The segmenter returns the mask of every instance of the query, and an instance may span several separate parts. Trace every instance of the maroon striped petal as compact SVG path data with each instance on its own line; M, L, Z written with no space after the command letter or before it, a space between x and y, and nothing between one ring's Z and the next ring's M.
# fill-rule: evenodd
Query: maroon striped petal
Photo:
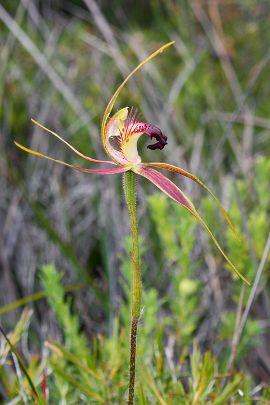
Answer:
M154 184L162 191L166 194L171 198L182 205L187 209L194 215L196 211L192 203L178 187L174 183L161 173L153 169L146 167L141 166L140 168L136 170L137 173L151 181Z
M154 162L154 163L150 162L152 163L144 163L144 166L160 168L168 171L175 172L179 174L189 178L198 184L202 187L211 195L218 205L221 212L228 224L231 229L237 238L240 239L234 226L229 216L229 215L225 209L221 204L217 198L209 188L197 177L191 173L190 173L179 167L165 163L158 163Z
M222 255L227 262L231 267L235 274L247 284L250 285L249 281L240 273L225 253L218 242L206 223L205 222L195 208L193 204L178 187L165 176L161 173L151 168L143 166L132 167L133 171L149 180L172 199L179 203L187 209L199 222L207 232Z
M93 174L99 174L104 175L117 174L125 172L131 169L129 168L131 167L119 167L113 168L95 169L90 169L73 166L70 165L72 168L81 172Z

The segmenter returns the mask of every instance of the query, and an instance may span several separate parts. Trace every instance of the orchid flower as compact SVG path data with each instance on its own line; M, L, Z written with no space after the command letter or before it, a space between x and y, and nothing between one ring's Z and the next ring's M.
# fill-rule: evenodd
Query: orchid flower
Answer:
M170 42L159 49L138 65L128 76L118 88L112 97L105 110L101 126L102 145L110 160L103 160L95 159L85 155L76 149L59 135L33 119L34 123L60 140L78 156L90 163L107 164L111 165L112 167L94 169L76 166L50 157L21 145L15 141L16 146L33 155L45 158L69 167L78 171L86 173L105 175L124 173L124 172L131 171L147 179L151 182L173 200L185 207L201 224L210 236L218 249L236 274L249 285L249 283L245 278L237 269L224 252L209 228L198 212L189 198L168 178L156 169L162 169L170 172L174 172L189 178L205 189L215 200L232 231L236 233L228 214L218 200L205 184L197 177L181 168L176 166L161 162L143 163L137 149L137 144L140 137L144 135L148 136L151 140L154 138L156 142L148 146L149 150L163 149L167 142L167 138L157 126L143 121L135 109L127 107L122 108L111 117L110 114L121 90L130 78L145 64L175 42Z

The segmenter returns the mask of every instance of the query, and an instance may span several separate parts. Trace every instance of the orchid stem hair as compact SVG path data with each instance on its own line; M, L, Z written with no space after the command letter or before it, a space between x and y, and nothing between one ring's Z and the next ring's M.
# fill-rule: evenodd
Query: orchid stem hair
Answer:
M134 391L136 367L136 347L138 323L141 309L141 300L142 288L140 264L138 234L138 229L136 211L136 177L135 173L129 171L124 174L124 190L130 218L132 237L132 250L131 257L132 265L131 310L130 346L130 357L129 380L129 394L128 405L133 405L134 401Z

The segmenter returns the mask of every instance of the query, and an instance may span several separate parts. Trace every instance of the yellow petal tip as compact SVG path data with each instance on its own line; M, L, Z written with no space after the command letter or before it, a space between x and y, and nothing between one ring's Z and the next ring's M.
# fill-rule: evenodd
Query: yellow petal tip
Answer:
M28 148L22 145L15 141L14 142L17 147L30 154L41 157L44 157L44 155L38 152Z

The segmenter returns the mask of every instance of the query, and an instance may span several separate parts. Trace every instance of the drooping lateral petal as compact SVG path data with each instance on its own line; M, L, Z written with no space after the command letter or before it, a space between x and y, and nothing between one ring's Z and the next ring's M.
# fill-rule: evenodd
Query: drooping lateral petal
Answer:
M72 151L82 158L90 162L101 163L106 163L115 165L115 163L111 161L95 159L87 156L83 154L80 152L65 140L59 135L53 131L47 128L35 120L33 119L31 119L32 122L44 130L48 132L59 139L61 141L67 145Z
M227 256L210 230L208 226L202 218L195 208L193 204L187 196L171 181L165 176L161 173L151 168L142 166L137 168L136 167L132 168L133 171L149 180L172 199L177 202L184 206L200 223L207 232L220 252L236 274L241 279L246 283L250 286L250 284L240 272L236 268Z
M110 158L110 154L107 148L106 141L106 124L113 107L121 91L130 78L143 66L156 56L175 43L173 41L166 44L153 53L139 64L126 78L120 85L115 92L109 102L105 110L102 120L101 129L102 139L102 143L105 150Z
M144 166L161 168L162 169L178 173L184 176L189 178L198 184L208 192L213 198L217 204L221 212L229 226L237 238L239 239L239 236L226 210L225 209L211 190L196 176L183 169L176 166L165 163L158 163L154 162L154 163L150 162L152 163L144 163Z
M130 170L130 167L113 167L101 169L93 169L83 168L73 165L67 163L63 161L56 159L50 157L41 153L28 148L22 145L17 142L14 142L17 147L30 154L47 159L71 168L78 171L86 173L97 174L105 175L122 173L126 171Z
M153 169L141 166L137 168L136 166L132 168L133 171L149 180L154 184L162 191L166 194L171 198L185 207L192 214L196 213L193 203L185 195L174 183L161 173Z

